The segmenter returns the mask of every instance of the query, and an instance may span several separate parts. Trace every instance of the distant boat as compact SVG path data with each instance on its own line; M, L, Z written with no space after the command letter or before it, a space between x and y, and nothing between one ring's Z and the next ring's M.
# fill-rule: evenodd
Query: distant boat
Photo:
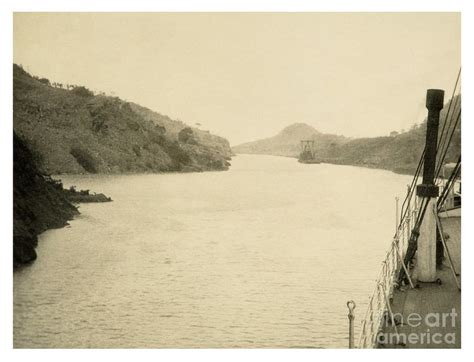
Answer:
M298 162L302 163L311 164L319 164L320 162L316 157L314 146L314 140L301 140L301 152L298 159Z

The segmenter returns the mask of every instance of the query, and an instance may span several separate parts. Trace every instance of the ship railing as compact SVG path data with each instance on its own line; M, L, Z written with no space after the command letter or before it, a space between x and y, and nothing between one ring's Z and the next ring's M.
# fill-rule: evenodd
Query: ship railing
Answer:
M364 317L361 322L360 330L358 339L355 344L355 348L375 348L378 343L377 338L383 327L383 323L387 317L387 311L391 312L390 303L393 297L394 288L397 284L398 276L401 268L409 268L402 264L406 253L412 229L416 221L418 209L418 202L416 196L412 196L408 203L406 211L400 223L398 220L398 198L397 201L397 209L396 232L385 255L380 272L376 280L376 284L372 294L369 298L367 309Z

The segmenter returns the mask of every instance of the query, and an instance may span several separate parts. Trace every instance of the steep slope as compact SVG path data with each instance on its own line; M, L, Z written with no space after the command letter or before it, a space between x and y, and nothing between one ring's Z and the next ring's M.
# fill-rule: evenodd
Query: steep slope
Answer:
M65 225L68 220L78 213L77 208L68 201L62 187L61 183L44 176L36 166L34 156L23 141L14 133L14 153L13 212L13 255L15 267L36 260L35 248L37 244L37 235L48 229L61 227Z
M145 120L165 129L167 136L174 141L182 142L181 146L185 148L198 144L204 146L201 150L200 157L212 158L215 154L217 162L222 159L229 161L231 157L232 153L229 142L225 138L212 134L208 131L204 131L194 127L187 126L184 122L172 120L167 116L158 113L134 103L130 103L131 109ZM191 129L192 133L191 139L184 140L183 134L184 134ZM201 162L205 162L204 158Z
M425 144L426 132L426 119L420 125L416 125L408 131L392 137L382 137L354 139L347 143L334 148L330 157L326 157L324 161L332 163L337 163L357 165L387 169L400 173L413 174L417 165ZM460 120L453 134L452 141L448 150L444 163L456 162L457 158L461 152L461 122ZM441 112L440 119L439 132L441 133L446 117L449 101ZM456 110L460 109L461 99L460 95L453 99L451 112L457 103ZM455 126L453 122L450 129Z
M217 136L205 135L200 131L186 127L186 125L149 111L145 112L143 108L114 97L94 94L84 87L69 87L65 89L56 85L52 87L48 80L30 76L21 67L14 65L14 129L40 157L42 169L51 174L68 173L106 173L223 170L228 168L231 151L227 141Z
M299 141L303 139L315 139L316 154L320 161L328 163L355 165L386 169L401 173L412 174L415 170L424 147L426 134L426 120L406 132L388 137L382 137L350 139L339 136L321 134L313 128L307 125L298 123L288 127L274 137L248 143L233 147L234 153L246 153L279 155L297 157L300 151ZM461 123L460 121L455 130L452 141L444 163L455 162L461 151ZM441 112L439 131L442 131L448 108L449 101ZM456 103L456 109L460 108L461 100L460 95L453 99L453 108Z
M311 139L315 140L315 150L319 155L326 154L333 146L343 144L349 140L342 136L326 134L322 134L312 127L303 123L295 123L285 128L276 136L252 142L245 143L231 148L236 153L265 154L284 156L297 157L300 152L300 141L304 139Z

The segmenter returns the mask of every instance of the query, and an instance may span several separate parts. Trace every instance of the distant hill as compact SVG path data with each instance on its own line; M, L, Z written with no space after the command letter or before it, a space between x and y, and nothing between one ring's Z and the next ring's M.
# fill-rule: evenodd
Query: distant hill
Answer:
M47 79L31 76L19 66L14 65L13 93L14 97L14 130L24 140L35 155L41 169L50 174L73 173L109 173L224 170L228 168L231 155L231 149L227 140L179 122L140 106L117 98L103 95L95 95L85 87L72 86L64 87Z
M342 145L350 140L342 136L326 134L322 134L312 127L304 123L295 123L285 128L276 136L256 141L245 143L231 148L236 153L264 154L293 157L298 157L300 150L300 141L304 139L311 139L315 140L315 148L317 154L327 156L327 152L333 147L337 145Z
M364 166L391 170L400 173L412 174L415 170L424 147L426 134L426 120L419 125L416 125L406 132L399 134L395 132L392 136L368 138L351 139L340 136L322 134L307 124L297 123L289 126L273 137L242 144L232 148L235 153L266 154L283 156L298 157L300 150L300 139L314 139L317 157L323 162L329 163ZM446 158L445 163L456 162L461 150L461 122L459 122L454 134L453 139ZM448 107L447 103L441 113L440 132L443 126ZM458 106L462 103L459 97ZM457 102L455 98L453 105Z

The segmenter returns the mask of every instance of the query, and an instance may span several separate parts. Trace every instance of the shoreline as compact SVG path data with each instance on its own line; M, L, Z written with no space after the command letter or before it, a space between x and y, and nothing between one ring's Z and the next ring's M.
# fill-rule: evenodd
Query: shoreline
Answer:
M411 171L405 170L407 171L393 169L384 167L376 166L378 165L363 164L351 163L337 162L326 159L320 159L318 164L326 164L346 166L352 166L373 169L381 170L390 171L396 174L412 176L415 170ZM295 159L297 161L299 156L281 155L276 154L258 153L236 153L236 156L240 154L241 155L269 156L282 157Z
M13 266L14 271L31 264L37 259L36 248L38 244L38 237L46 231L53 229L60 229L69 225L69 221L81 214L77 206L82 203L102 203L114 201L111 197L99 192L92 192L88 190L76 190L74 185L68 188L64 188L61 178L63 176L78 176L91 177L98 176L141 175L182 174L195 173L228 171L230 166L223 169L172 171L162 172L150 172L100 173L90 173L72 174L66 173L54 175L47 175L41 174L34 165L35 174L37 193L31 193L27 190L24 197L28 199L20 213L21 217L13 219L13 241L14 245ZM36 222L34 226L31 221L27 226L27 214L32 214ZM14 192L14 210L17 202L21 202L17 192ZM48 212L37 211L38 208L43 209L48 209ZM22 149L21 152L29 152ZM23 176L18 174L14 176Z

